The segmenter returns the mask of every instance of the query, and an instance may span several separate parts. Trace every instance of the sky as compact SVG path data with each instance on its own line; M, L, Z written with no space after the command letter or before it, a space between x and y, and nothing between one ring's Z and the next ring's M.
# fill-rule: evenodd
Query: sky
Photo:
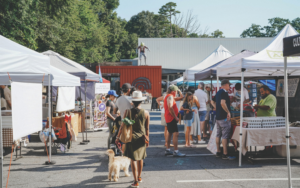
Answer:
M177 3L177 10L185 13L190 10L197 16L203 30L208 27L208 32L210 33L218 29L221 30L226 38L233 37L240 37L240 34L254 23L263 26L268 25L268 19L270 18L279 17L292 20L300 16L299 12L300 0L246 0L248 1L242 0L120 0L120 5L116 11L119 17L126 19L128 21L132 16L137 14L143 10L158 13L159 9L165 4L171 1Z

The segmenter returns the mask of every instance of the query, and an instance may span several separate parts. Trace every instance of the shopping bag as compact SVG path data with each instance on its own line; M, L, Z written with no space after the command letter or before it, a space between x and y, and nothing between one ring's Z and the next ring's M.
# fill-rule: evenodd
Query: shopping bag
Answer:
M210 135L210 139L207 146L207 149L214 154L218 153L217 152L216 138L217 134L217 127L216 122L211 136Z
M73 129L72 127L71 129L72 141L75 141L76 143L77 139L74 129L73 131Z
M123 121L123 125L121 131L120 138L119 140L123 143L127 143L131 142L132 138L132 124L125 124ZM131 110L129 109L128 108L126 117L130 120L132 120L131 117Z

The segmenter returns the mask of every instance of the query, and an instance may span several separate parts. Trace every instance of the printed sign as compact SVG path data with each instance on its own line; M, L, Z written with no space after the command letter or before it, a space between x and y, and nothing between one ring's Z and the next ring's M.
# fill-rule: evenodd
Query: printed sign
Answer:
M299 78L296 78L292 79L288 79L288 97L295 97L295 96L297 89L299 81ZM277 88L276 95L278 97L283 97L285 96L284 89L284 79L279 79L277 84Z
M110 83L96 83L95 86L95 94L105 93L109 93L108 92L110 89Z

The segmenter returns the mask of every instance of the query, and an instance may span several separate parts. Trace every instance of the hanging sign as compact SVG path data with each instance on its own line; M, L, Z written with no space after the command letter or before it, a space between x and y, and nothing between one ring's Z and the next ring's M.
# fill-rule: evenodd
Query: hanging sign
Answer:
M110 83L96 83L95 86L95 94L105 93L109 93L108 92L110 89Z
M288 97L295 97L299 81L299 78L296 78L292 79L288 79ZM277 88L276 95L278 97L284 97L284 79L279 79L277 84Z

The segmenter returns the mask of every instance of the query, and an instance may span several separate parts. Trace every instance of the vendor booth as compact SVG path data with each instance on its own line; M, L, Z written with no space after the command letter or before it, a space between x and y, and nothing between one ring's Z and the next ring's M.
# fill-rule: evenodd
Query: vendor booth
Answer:
M79 116L80 116L86 121L82 121L81 126L81 131L83 135L83 140L80 144L86 144L90 141L87 138L87 128L93 129L93 121L91 117L93 117L91 110L90 112L91 106L91 102L95 97L95 82L99 82L100 76L86 68L71 60L65 57L64 57L57 53L50 50L42 53L50 58L50 64L55 67L61 70L78 77L81 79L81 87L76 88L76 93L80 95L75 97L77 100L75 109ZM89 123L87 122L88 116L90 119ZM86 132L86 138L84 138L84 132ZM84 98L86 100L81 100Z
M40 99L38 99L29 106L27 110L21 111L14 108L21 108L22 110L22 105L26 104L26 101L21 101L21 103L12 102L12 108L11 114L14 119L25 117L20 124L20 121L12 121L13 131L13 140L17 140L20 137L25 136L34 132L40 130L42 122L42 89L43 75L49 76L49 83L51 74L50 69L50 62L49 58L45 57L38 53L20 45L0 35L0 74L8 76L12 86L12 90L14 90L12 94L12 101L13 101L15 97L19 98L17 90L24 87L24 83L20 82L16 82L10 78L9 74L16 73L28 74L29 73L42 75L39 83L27 85L26 91L31 88L33 92L40 89L40 92L35 94L39 95ZM3 155L3 141L2 134L3 136L2 125L2 113L0 108L0 156L4 156ZM2 172L3 162L2 163L3 158L1 157L0 176L0 184L3 185L3 176ZM24 100L29 100L36 96L29 95L25 92L22 92ZM37 112L41 116L35 114L31 112ZM23 132L25 127L27 130ZM13 85L17 84L16 87Z
M240 116L240 125L244 125L239 127L239 139L240 145L242 148L243 138L247 136L246 146L250 146L248 143L248 135L243 131L256 131L253 129L260 129L257 131L262 132L267 128L269 133L270 133L272 129L277 129L274 132L285 130L285 139L278 141L274 141L275 144L271 143L264 145L286 145L286 151L288 170L289 187L291 187L290 153L290 140L293 140L293 144L300 146L300 140L295 138L297 133L298 128L289 129L289 124L288 95L285 94L288 93L288 77L296 76L300 76L300 57L294 57L284 58L282 53L283 49L283 38L293 36L298 34L296 30L292 26L288 24L281 31L265 49L250 57L242 59L233 63L218 67L217 70L217 77L228 78L232 78L241 77L242 88L244 84L244 77L251 78L275 78L278 76L284 76L283 88L285 101L285 117L271 117L243 118L242 113ZM264 134L264 140L273 140L273 134ZM242 149L240 149L239 165L241 166L242 153ZM249 128L249 125L254 126L255 124L258 128ZM263 141L255 144L258 145L264 144ZM296 133L291 135L290 132ZM242 94L243 96L243 89Z

